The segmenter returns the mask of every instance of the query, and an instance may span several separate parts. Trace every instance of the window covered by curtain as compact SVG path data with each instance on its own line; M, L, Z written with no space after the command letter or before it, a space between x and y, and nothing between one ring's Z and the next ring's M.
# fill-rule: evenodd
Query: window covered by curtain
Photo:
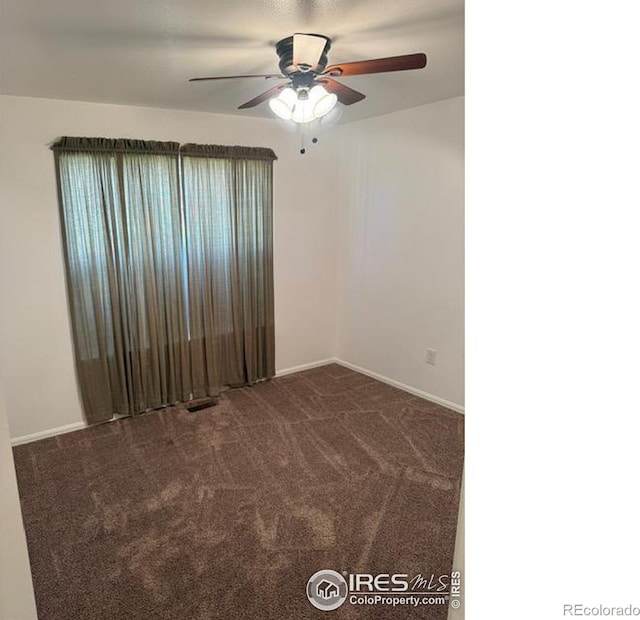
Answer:
M86 416L89 423L110 419L114 413L128 414L219 392L221 387L256 381L274 375L272 248L272 151L246 148L184 146L182 162L178 143L80 138L63 138L54 144L77 372Z

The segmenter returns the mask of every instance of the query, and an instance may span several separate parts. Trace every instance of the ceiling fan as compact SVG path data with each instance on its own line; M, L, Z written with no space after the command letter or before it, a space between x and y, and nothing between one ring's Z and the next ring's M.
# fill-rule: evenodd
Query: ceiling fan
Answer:
M241 109L251 108L267 100L273 112L281 118L299 123L306 123L326 115L339 102L345 105L351 105L364 99L365 95L335 80L334 77L347 77L357 75L400 71L424 68L427 63L426 55L422 53L343 63L327 66L327 54L331 46L331 38L317 34L297 33L281 40L276 45L276 53L280 59L279 64L280 73L257 74L192 78L191 82L201 81L259 77L267 79L278 79L284 81L238 107Z

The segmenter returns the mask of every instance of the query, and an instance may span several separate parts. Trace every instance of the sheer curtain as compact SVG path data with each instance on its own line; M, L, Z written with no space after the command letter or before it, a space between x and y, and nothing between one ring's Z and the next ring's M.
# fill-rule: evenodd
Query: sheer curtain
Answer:
M206 395L217 394L221 387L256 381L274 375L271 200L272 152L265 149L245 149L246 160L238 157L237 147L191 147L204 153L191 157L185 149L181 175L178 143L95 138L62 138L53 145L57 171L69 299L78 381L88 423L110 420L114 413L130 414Z
M275 344L274 339L271 159L255 158L255 149L239 147L219 147L188 144L181 148L188 261L189 305L192 375L195 396L209 393L219 385L238 385L274 375Z

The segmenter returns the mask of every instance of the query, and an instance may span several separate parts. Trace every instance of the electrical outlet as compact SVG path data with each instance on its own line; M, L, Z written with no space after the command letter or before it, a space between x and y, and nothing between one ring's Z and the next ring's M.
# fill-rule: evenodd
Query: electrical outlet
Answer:
M436 350L432 349L427 349L426 362L427 364L436 366Z

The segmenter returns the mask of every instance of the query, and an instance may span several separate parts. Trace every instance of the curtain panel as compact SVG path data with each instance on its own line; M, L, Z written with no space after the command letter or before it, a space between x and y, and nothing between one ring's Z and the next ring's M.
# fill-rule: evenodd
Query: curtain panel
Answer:
M273 251L272 246L272 165L276 155L268 149L198 145L119 139L66 137L52 145L55 156L70 309L77 372L86 419L90 424L111 419L114 413L131 414L195 398L219 394L220 388L254 382L274 375Z
M194 393L196 397L209 393L217 385L237 385L274 375L275 346L274 341L272 215L271 183L272 160L208 157L183 154L181 159L184 198L189 288L189 321L191 332L191 359Z

